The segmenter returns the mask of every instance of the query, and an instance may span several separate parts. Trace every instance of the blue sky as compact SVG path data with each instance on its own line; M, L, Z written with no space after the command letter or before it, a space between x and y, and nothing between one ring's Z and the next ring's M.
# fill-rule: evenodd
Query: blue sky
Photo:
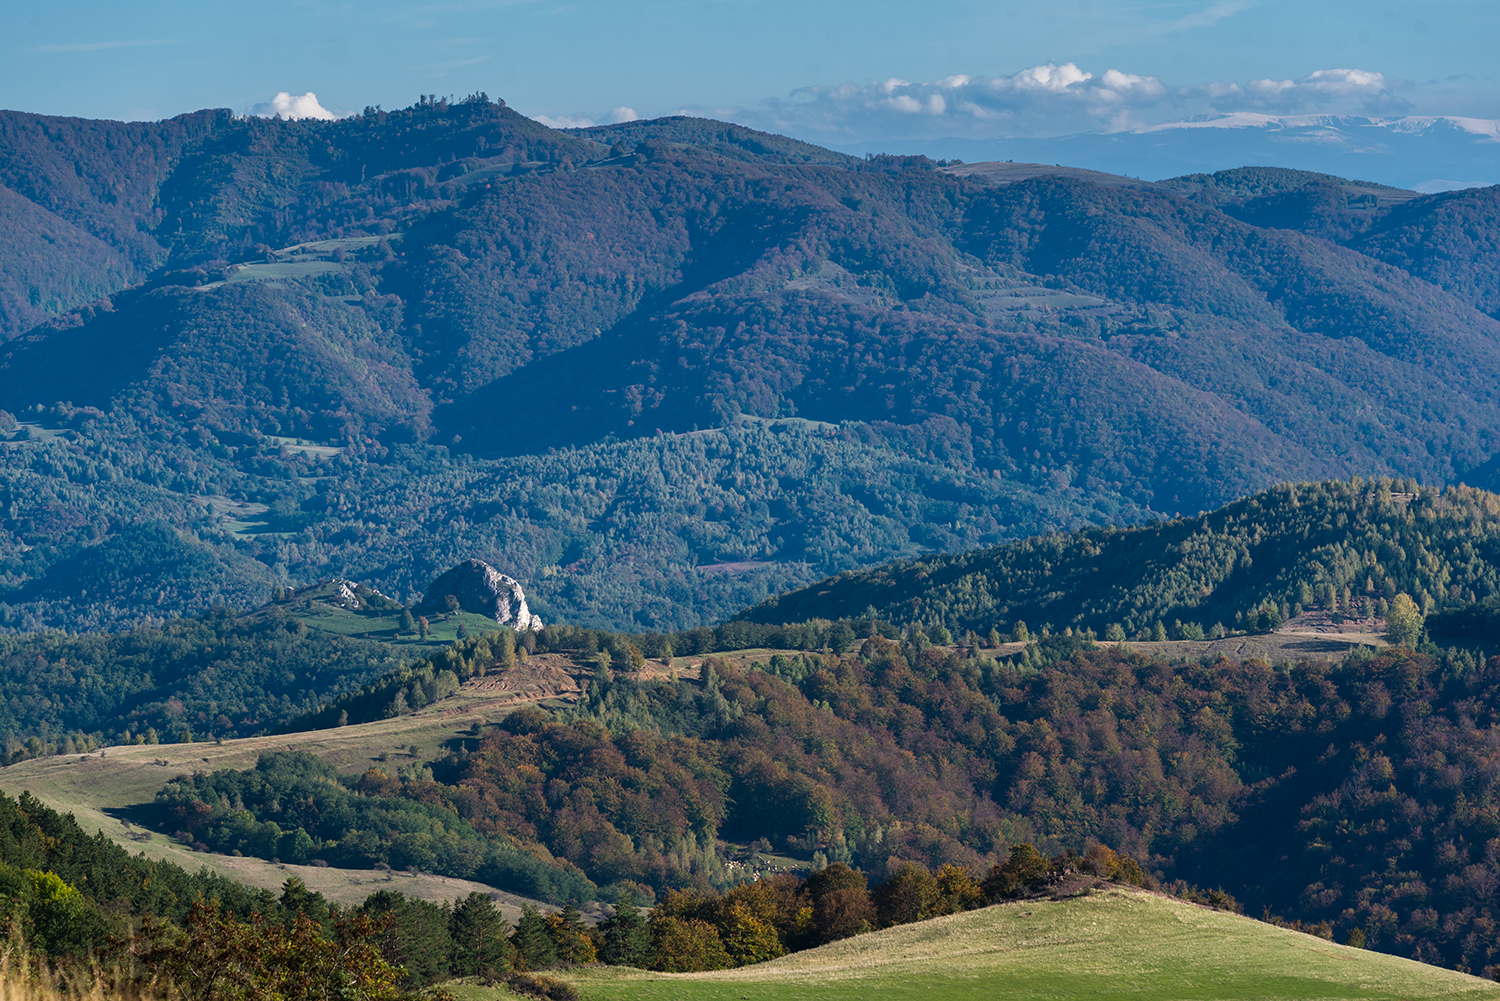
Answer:
M1500 119L1494 39L1500 38L1500 3L1447 0L1392 2L1337 0L1136 0L832 2L825 0L575 0L438 0L401 3L267 0L257 3L69 0L24 4L11 0L0 44L0 106L43 113L116 118L159 118L203 107L251 108L282 92L314 92L323 108L405 107L423 93L463 95L480 89L526 113L559 122L691 111L832 138L931 131L1039 135L1169 120L1195 113L1247 110L1280 113L1451 114Z

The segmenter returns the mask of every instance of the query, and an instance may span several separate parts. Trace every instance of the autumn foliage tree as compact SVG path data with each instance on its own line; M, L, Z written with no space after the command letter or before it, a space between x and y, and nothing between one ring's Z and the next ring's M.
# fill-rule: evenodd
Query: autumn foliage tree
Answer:
M1386 638L1394 646L1413 648L1421 638L1424 621L1423 613L1410 596L1400 592L1391 602L1386 618Z
M310 918L300 914L289 927L254 915L249 921L240 921L209 902L194 904L185 928L179 931L167 924L152 923L132 950L149 978L165 983L194 1001L241 1001L247 997L273 1001L405 1001L413 997L400 987L401 971L387 963L376 943L380 926L366 914L357 913L335 919L331 935L326 936Z

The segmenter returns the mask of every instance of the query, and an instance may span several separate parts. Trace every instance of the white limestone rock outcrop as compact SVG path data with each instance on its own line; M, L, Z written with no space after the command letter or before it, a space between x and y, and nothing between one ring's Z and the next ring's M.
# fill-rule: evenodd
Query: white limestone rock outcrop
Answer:
M432 582L414 612L421 615L440 614L448 610L447 597L454 596L461 610L493 617L498 624L521 630L537 631L543 628L542 619L529 611L521 584L481 560L469 559L445 572Z
M336 603L339 607L349 610L361 610L363 605L357 593L358 585L352 582L342 579L335 579L332 583L337 589L330 603Z

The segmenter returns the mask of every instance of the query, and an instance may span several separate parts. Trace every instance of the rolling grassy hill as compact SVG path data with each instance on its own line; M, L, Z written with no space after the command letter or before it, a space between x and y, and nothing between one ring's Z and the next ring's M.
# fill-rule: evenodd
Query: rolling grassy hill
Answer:
M1500 995L1496 983L1406 960L1352 948L1242 917L1142 892L1111 890L1079 898L1006 904L863 935L762 964L725 972L671 975L609 968L562 971L560 977L576 985L585 1001L781 1001L792 998L840 1001L870 998L1019 999L1129 998L1139 1001L1184 1001L1213 998L1250 1001L1344 999L1492 998ZM503 994L477 985L454 986L460 1001L479 1001Z

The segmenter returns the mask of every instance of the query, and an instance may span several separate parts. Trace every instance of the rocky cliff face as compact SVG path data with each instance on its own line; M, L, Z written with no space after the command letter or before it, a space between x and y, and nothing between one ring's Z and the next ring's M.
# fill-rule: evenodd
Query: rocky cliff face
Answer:
M471 559L448 570L432 582L415 611L422 615L439 614L449 610L448 596L454 597L460 610L492 616L497 623L521 630L540 630L543 626L541 619L529 611L521 584L481 560Z

